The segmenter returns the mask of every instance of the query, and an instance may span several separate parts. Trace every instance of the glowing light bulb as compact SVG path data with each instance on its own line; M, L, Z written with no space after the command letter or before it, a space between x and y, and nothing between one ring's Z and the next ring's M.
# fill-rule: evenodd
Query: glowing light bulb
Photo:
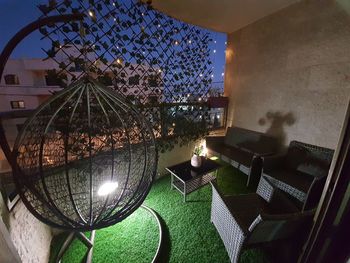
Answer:
M187 42L190 44L193 42L190 40Z
M91 10L89 10L88 13L90 17L94 17L94 12Z
M216 50L214 48L213 53L216 53Z
M98 190L98 195L101 196L105 196L111 193L117 189L118 185L118 183L116 182L106 182L100 186Z

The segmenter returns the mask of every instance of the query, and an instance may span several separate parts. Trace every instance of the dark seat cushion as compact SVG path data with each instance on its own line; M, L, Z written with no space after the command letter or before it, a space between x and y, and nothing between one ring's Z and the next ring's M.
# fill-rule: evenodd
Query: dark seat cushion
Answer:
M284 194L280 191L276 188L277 193L274 194L275 198L268 203L262 197L255 193L242 195L232 196L223 196L224 202L228 209L242 229L244 231L248 231L250 226L259 214L278 215L294 213L298 212L298 210Z
M285 169L279 169L275 170L272 170L266 173L266 175L270 176L291 186L305 193L307 193L309 188L311 185L313 181L313 176L311 176L305 173L295 170Z
M221 153L223 148L228 147L223 143L213 143L207 142L206 145L206 147L210 150L214 151L218 153Z
M224 202L230 212L242 229L244 231L248 231L249 227L256 217L260 214L267 209L267 202L263 198L258 195L254 193L254 194L241 195L224 197Z
M250 152L245 151L235 147L230 147L226 146L221 150L221 154L232 160L233 160L245 166L250 167L252 163L252 160L254 156L254 154Z

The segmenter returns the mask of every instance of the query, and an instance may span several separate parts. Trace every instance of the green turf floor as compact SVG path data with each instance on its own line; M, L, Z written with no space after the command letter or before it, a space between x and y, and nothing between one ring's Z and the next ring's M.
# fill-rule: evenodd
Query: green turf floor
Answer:
M223 244L215 228L210 221L211 191L210 186L208 185L188 195L187 202L183 204L183 196L176 190L170 190L170 177L166 176L155 182L146 200L145 204L157 211L166 225L164 236L165 243L160 262L184 263L207 263L228 263L229 259ZM143 209L139 208L136 212L122 222L111 227L96 231L95 244L93 254L93 262L118 262L133 263L150 262L157 248L158 236L157 222ZM246 176L232 167L227 165L219 170L217 181L220 188L225 194L241 194L251 192L245 186ZM62 262L81 262L86 249L79 241L74 241L64 257ZM244 250L240 262L269 262L264 254L260 249ZM61 234L54 238L51 245L51 263L57 254L58 249L65 236Z

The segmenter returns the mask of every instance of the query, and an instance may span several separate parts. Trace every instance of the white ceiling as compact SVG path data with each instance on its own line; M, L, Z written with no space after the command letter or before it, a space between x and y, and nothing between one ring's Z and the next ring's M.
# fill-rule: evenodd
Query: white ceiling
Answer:
M152 5L154 8L168 15L183 21L220 32L231 33L249 24L275 12L281 9L299 1L300 0L153 0Z

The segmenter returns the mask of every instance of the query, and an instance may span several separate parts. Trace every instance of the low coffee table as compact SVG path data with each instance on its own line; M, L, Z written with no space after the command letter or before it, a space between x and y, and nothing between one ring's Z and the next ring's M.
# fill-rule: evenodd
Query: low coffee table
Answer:
M207 158L203 158L201 167L197 168L193 167L190 160L173 166L167 167L166 170L170 172L171 176L171 189L175 188L183 194L184 198L184 202L186 202L186 195L194 191L207 184L214 179L218 169L222 166L218 163L212 160Z

